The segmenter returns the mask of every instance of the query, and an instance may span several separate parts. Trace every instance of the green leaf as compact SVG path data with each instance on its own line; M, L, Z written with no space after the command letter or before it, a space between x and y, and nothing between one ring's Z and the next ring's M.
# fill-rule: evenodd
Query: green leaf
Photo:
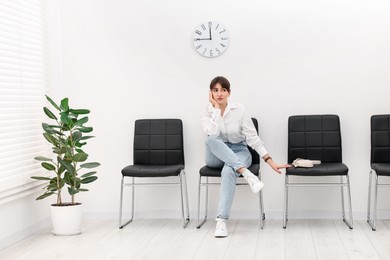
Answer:
M74 143L78 141L82 138L82 133L79 131L75 131L74 133L73 131L72 138L72 139Z
M87 118L89 117L84 117L80 119L75 122L75 125L81 126L86 123L87 123L89 119Z
M97 171L93 171L91 172L86 173L80 176L83 178L85 178L93 175L97 173Z
M89 191L89 190L84 188L80 188L79 191L84 192Z
M91 176L83 179L81 179L81 183L84 184L90 183L98 179L98 177L96 176Z
M93 127L81 127L79 128L78 129L78 130L84 133L88 133L93 131Z
M73 188L69 187L68 186L68 191L70 195L74 195L79 192L79 191Z
M79 139L80 140L85 140L96 137L94 136L84 136Z
M56 183L51 183L47 186L47 190L53 192L59 190Z
M49 125L45 123L42 123L42 127L44 130L46 132L50 134L56 134L61 136L65 135L64 134L54 129L53 126Z
M45 114L51 119L57 120L57 117L46 107L43 108Z
M58 142L56 138L52 135L47 133L43 133L43 135L47 141L55 146L59 145L58 144Z
M54 106L52 107L55 107L59 112L60 110L60 108L58 106L49 96L45 95L47 100Z
M74 169L73 165L68 162L63 160L59 158L58 159L59 163L66 168L66 169L69 173L73 175L75 173L75 169Z
M72 123L71 124L71 119L69 118L67 113L65 112L61 112L61 122L62 122L67 125L71 125Z
M56 168L55 166L49 163L43 162L41 164L43 168L44 168L50 171L54 171Z
M52 179L48 177L33 176L31 177L32 179L41 180L49 181Z
M55 193L53 192L49 192L45 193L42 195L36 198L36 200L40 200L45 198Z
M85 152L81 149L75 149L77 152L81 153Z
M71 109L68 111L76 115L85 114L91 113L90 112L90 110L86 109Z
M87 161L88 155L89 154L83 153L78 153L72 156L72 160L78 162L84 162L86 159Z
M61 100L61 103L60 108L64 111L68 111L69 109L69 107L68 103L69 99L67 98L63 98L65 99Z
M38 156L34 158L35 160L42 161L52 161L52 159L42 156Z
M100 163L96 162L92 162L88 163L82 164L79 166L82 168L94 168L100 166Z
M77 147L81 147L86 144L88 143L85 142L78 142L74 145Z
M64 176L64 180L66 184L72 186L73 178L73 176L68 172L66 172Z

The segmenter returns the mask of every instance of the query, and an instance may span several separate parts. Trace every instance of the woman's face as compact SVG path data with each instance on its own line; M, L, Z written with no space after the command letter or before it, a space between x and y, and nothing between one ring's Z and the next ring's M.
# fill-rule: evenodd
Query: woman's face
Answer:
M223 88L222 87L218 82L213 88L211 91L212 91L212 95L213 99L217 101L219 105L227 105L228 99L228 98L230 95L230 94L227 89Z

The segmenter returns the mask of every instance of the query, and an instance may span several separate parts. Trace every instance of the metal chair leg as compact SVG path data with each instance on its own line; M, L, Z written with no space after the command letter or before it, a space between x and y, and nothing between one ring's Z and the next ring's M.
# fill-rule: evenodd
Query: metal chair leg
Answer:
M205 223L207 219L208 203L208 177L206 177L205 198L205 215L204 219L200 222L199 223L200 215L200 209L201 191L202 182L201 179L203 177L199 176L198 197L198 204L197 221L197 228L199 228Z
M352 209L351 194L350 189L350 185L349 176L348 175L344 176L346 177L348 193L349 212L349 220L345 219L345 218L343 219L344 221L350 229L353 229L353 224Z
M121 229L127 225L133 220L134 214L134 193L135 195L134 188L135 190L134 183L134 177L132 177L132 202L131 217L129 220L122 224L123 202L123 196L124 180L124 176L122 176L121 185L120 203L119 223L119 229Z
M285 196L284 201L283 218L283 226L284 230L286 228L288 219L287 220L288 204L288 176L286 173L285 178Z
M342 218L344 222L345 220L345 208L344 193L344 187L345 186L341 185L341 194L342 210ZM340 183L343 183L343 176L340 176Z
M369 177L368 195L367 208L367 223L371 224L370 223L371 206L371 195L372 179L372 174L373 170L370 170Z
M190 220L189 217L188 198L187 188L186 185L186 179L185 172L183 169L179 175L179 177L180 183L179 181L180 188L181 206L182 216L183 228L185 228L188 224ZM184 198L183 185L185 189L186 205L184 205ZM185 217L185 212L184 207L186 207L187 211L187 217ZM184 178L184 182L183 180Z
M265 214L264 209L263 198L262 189L259 193L259 200L260 206L259 204L260 222L260 228L262 229L264 228L265 220ZM261 181L261 173L259 169L258 176Z
M379 178L377 174L375 172L375 179L374 190L373 213L373 217L370 221L370 219L368 219L368 222L371 227L373 231L376 231L377 212L377 202L378 186Z

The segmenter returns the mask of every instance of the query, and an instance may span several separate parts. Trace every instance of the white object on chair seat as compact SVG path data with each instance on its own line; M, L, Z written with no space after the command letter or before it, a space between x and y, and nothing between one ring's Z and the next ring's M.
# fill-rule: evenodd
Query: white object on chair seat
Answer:
M310 168L317 164L321 164L321 161L317 160L311 160L307 159L297 158L292 163L293 166L295 167L299 167Z

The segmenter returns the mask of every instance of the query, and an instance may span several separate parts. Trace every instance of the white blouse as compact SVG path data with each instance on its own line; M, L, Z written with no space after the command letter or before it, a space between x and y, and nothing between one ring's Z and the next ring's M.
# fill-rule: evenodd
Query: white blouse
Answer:
M220 137L224 142L237 143L244 141L258 153L262 157L268 153L264 146L264 142L259 138L251 118L243 105L229 101L222 117L221 114L221 109L217 109L210 103L204 108L201 115L202 125L203 129L207 135L215 135Z

